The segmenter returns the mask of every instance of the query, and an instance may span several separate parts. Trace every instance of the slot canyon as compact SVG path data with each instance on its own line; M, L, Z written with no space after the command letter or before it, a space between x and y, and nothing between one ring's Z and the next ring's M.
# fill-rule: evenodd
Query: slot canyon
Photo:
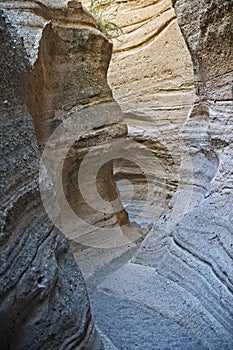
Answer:
M1 86L0 90L1 112L0 130L1 134L0 291L0 350L233 350L233 4L231 0L28 0L0 1L1 56Z

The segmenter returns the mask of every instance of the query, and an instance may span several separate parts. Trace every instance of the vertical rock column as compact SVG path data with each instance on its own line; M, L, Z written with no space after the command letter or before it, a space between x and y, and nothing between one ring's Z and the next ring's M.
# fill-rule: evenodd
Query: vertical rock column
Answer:
M112 46L102 34L96 28L94 20L82 7L81 3L76 1L57 2L41 1L37 2L31 1L25 3L14 1L3 5L8 17L22 37L25 48L30 58L31 68L27 94L27 104L34 121L36 135L42 154L50 137L58 127L66 123L70 124L72 137L66 130L55 140L57 150L64 149L65 145L70 142L62 169L62 186L54 186L61 211L61 220L63 227L70 237L75 240L80 241L77 237L86 231L95 231L98 237L98 229L104 227L119 227L128 223L128 218L120 203L112 171L112 160L108 161L97 174L95 182L90 185L88 181L89 170L83 183L89 191L90 186L96 186L98 192L107 202L115 200L117 204L117 210L109 212L101 208L95 209L95 196L87 203L80 191L78 173L80 165L83 159L90 151L95 151L90 158L90 169L94 165L99 163L106 151L103 143L126 136L127 130L126 126L122 124L122 113L117 103L113 100L111 92L107 84L106 76L112 50ZM83 223L83 228L71 219L66 213L64 202L61 198L64 190L65 200L71 210ZM57 151L50 157L50 162L55 161L62 154ZM50 172L54 181L57 174L56 164ZM84 243L88 246L88 238Z

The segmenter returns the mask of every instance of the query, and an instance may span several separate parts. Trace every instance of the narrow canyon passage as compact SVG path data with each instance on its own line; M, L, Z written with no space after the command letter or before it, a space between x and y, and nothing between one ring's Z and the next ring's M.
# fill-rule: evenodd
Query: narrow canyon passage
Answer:
M128 139L137 143L131 146L140 159L141 149L145 149L157 159L157 167L149 160L144 169L127 159L119 159L114 163L115 175L122 202L128 212L130 220L135 222L150 233L144 241L140 240L120 249L104 250L87 249L76 255L86 280L96 324L107 334L118 349L126 350L137 349L231 349L233 345L232 312L232 290L227 280L216 271L214 258L220 270L228 263L228 277L232 271L232 261L228 258L229 252L227 246L232 246L231 224L226 220L227 229L218 246L208 246L213 237L219 237L217 225L207 241L203 234L202 213L209 204L202 199L208 197L210 184L218 172L220 151L213 147L216 139L214 128L224 124L232 131L232 102L219 101L219 106L211 106L212 94L230 96L230 67L211 72L211 81L220 74L229 90L221 92L221 84L211 87L205 75L213 61L214 53L204 46L200 52L193 43L194 32L199 34L196 39L199 45L208 40L208 30L202 32L197 23L200 19L208 27L208 16L202 13L201 5L189 12L191 5L181 1L176 1L176 8L186 44L178 26L176 16L169 1L127 1L119 5L117 18L124 31L119 41L116 41L108 74L108 80L114 96L122 109L128 129ZM229 65L232 48L225 42L223 58L218 60L219 66ZM218 214L213 217L209 208L208 214L211 225L219 221ZM188 15L193 23L192 32L187 30L185 25ZM227 4L221 7L221 16L229 16ZM221 20L222 30L229 39L228 19L225 27ZM206 10L211 19L216 8L210 6ZM221 296L216 295L222 288L229 289ZM148 196L148 177L153 185ZM232 209L229 203L226 215L221 217L227 218ZM208 142L208 127L211 131L212 140ZM203 258L209 267L199 265ZM180 224L182 228L180 233L175 233ZM228 138L222 130L221 139ZM220 248L226 238L224 251ZM220 124L213 126L216 117ZM202 106L201 99L209 101ZM224 301L219 304L219 298L223 297ZM195 220L196 214L199 219L193 226ZM189 114L195 99L195 106ZM203 67L202 58L207 66ZM232 201L232 192L228 200ZM206 232L210 232L207 223ZM213 274L217 274L218 283ZM193 210L200 204L200 209ZM162 173L158 170L161 165Z
M0 106L0 124L2 155L1 169L0 258L0 350L233 350L233 345L233 112L232 96L233 48L232 44L233 22L233 4L231 0L72 0L0 1L1 63ZM117 38L105 29L115 27Z
M143 234L138 240L118 248L104 249L89 247L81 247L72 242L72 248L85 279L91 301L93 316L96 324L111 340L119 350L191 349L195 350L208 349L193 334L173 321L169 316L163 315L148 299L148 293L153 294L153 281L147 281L143 287L139 286L130 278L127 265L135 255L143 240L144 236L168 209L168 205L178 186L181 157L178 133L186 118L194 97L193 73L191 59L178 25L170 1L133 2L129 1L119 5L117 19L123 30L123 36L114 41L113 54L108 72L108 81L113 92L114 97L120 105L124 115L124 120L128 127L126 158L114 160L114 176L118 187L120 199L129 215L129 220L140 226ZM119 293L114 290L115 283L121 288L123 276L126 276L124 288L129 290L133 287L138 295L138 299L123 290ZM114 279L114 273L123 268L123 273ZM143 269L143 274L148 275L147 267Z
M134 188L133 198L128 207L129 216L134 220L142 225L149 225L157 220L162 215L178 185L179 177L179 168L181 160L179 130L185 122L188 112L192 105L194 97L193 71L191 58L177 23L175 13L169 0L162 1L128 1L119 5L111 5L118 7L116 20L123 29L123 33L114 43L114 49L108 73L108 81L113 92L114 97L120 105L125 115L125 121L128 127L128 139L136 141L139 153L141 148L146 149L145 156L149 159L144 169L135 169L124 161L117 173L118 177L130 180ZM127 201L127 183L121 183L119 187L123 203ZM145 175L149 173L149 182L155 184L148 195ZM150 207L140 215L146 201L150 203ZM153 156L157 161L152 162Z

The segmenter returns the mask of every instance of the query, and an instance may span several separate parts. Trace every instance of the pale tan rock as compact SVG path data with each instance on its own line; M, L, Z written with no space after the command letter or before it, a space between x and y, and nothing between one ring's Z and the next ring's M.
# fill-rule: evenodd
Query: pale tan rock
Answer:
M155 123L158 127L165 121L167 121L167 128L182 124L183 118L179 112L183 108L189 108L192 101L193 83L193 75L190 57L176 21L176 17L169 0L161 1L128 1L125 3L118 4L118 15L115 20L122 27L124 34L119 37L119 41L114 40L114 47L113 56L109 72L109 81L115 96L120 103L124 111L141 110L154 112Z
M113 39L113 53L108 74L108 80L114 95L124 112L132 112L139 111L153 118L154 127L164 132L165 138L167 133L176 133L177 129L182 125L185 119L184 115L190 108L193 98L193 75L191 59L185 43L177 23L174 11L169 0L151 1L134 0L132 1L111 1L110 9L105 12L117 15L108 17L122 28L123 32L117 39ZM87 8L91 1L82 1ZM143 116L139 117L143 121Z
M56 145L50 156L46 154L43 158L54 181L58 200L61 211L61 222L64 230L74 240L86 232L98 232L99 228L107 226L119 228L121 234L120 226L128 223L128 218L120 203L112 172L112 164L111 160L97 175L94 182L90 185L89 170L82 180L82 185L89 191L90 186L94 187L106 201L112 202L116 199L115 204L109 204L109 210L100 206L96 208L97 199L93 195L88 204L82 197L79 187L78 169L83 158L96 147L95 157L90 157L88 165L92 168L101 161L103 155L106 151L102 143L126 136L127 130L126 126L122 124L123 116L118 104L113 100L111 91L107 83L106 76L112 50L112 45L96 27L94 20L78 1L53 2L39 1L14 1L6 2L2 5L9 19L22 39L31 65L31 69L28 86L27 103L30 112L33 117L36 134L42 154L50 137L61 126L59 137L53 139ZM59 172L63 174L61 182L57 185L57 176ZM88 243L88 237L84 241L80 238L83 244L94 244L92 240ZM59 161L65 163L57 172L57 165ZM83 226L76 222L76 218L83 220ZM67 155L63 152L68 142ZM70 209L71 216L67 214L66 209ZM62 123L66 123L64 129Z
M194 96L193 75L191 58L177 23L176 16L170 0L135 0L131 1L112 1L105 13L109 14L109 19L116 23L122 28L123 32L117 39L113 39L113 54L108 73L108 80L114 96L125 113L125 121L128 126L128 134L130 138L138 142L138 150L144 147L153 153L163 170L162 178L155 166L151 179L155 189L153 199L147 197L147 187L144 176L140 170L133 167L129 164L117 164L118 177L123 177L130 180L134 187L135 191L131 204L127 208L131 219L141 223L157 221L177 187L178 175L178 169L180 162L180 154L178 138L178 131L185 121L188 111L191 107ZM130 197L130 185L122 182L119 187L123 203L127 203ZM144 219L140 218L143 208L148 199L151 203L151 208ZM156 196L157 191L166 199L161 201L161 196ZM91 1L82 1L87 6ZM165 188L162 194L160 188ZM121 168L122 175L118 175Z

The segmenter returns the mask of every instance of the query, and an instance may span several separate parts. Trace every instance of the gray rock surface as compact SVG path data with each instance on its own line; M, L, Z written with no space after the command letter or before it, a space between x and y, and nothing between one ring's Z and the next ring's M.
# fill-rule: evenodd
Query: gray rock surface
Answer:
M25 104L26 90L26 84L30 69L30 65L21 39L5 14L1 11L0 23L1 39L0 71L1 76L0 93L0 111L1 115L0 124L2 158L1 163L1 208L0 267L0 350L53 349L103 349L103 345L94 327L90 311L90 306L84 280L71 252L67 238L56 229L46 214L41 201L38 182L39 160L39 154L31 116L28 112Z
M159 282L159 277L152 268L128 263L127 262L134 254L140 243L140 241L127 247L114 249L85 249L81 252L76 252L76 258L85 278L91 302L93 316L95 323L111 340L116 345L118 349L124 350L139 349L162 349L173 349L186 350L190 349L201 350L207 349L195 335L191 329L184 329L185 317L180 320L179 324L175 323L172 319L162 312L163 311L157 304L157 294L156 285L162 285L162 281ZM167 281L163 281L163 290L166 290L167 285ZM177 311L174 303L171 307L174 313Z
M194 342L177 345L182 349L188 344L187 348L198 347L214 350L231 350L233 346L233 259L233 223L232 219L233 209L233 131L232 76L233 49L232 45L233 1L223 0L206 1L179 0L173 1L179 24L193 61L196 98L185 124L180 132L181 162L179 185L176 192L169 205L169 209L154 225L149 234L131 261L120 267L116 262L115 268L99 281L96 287L98 292L92 296L97 322L114 340L119 339L119 348L134 346L141 339L147 344L145 348L153 348L155 343L147 343L147 328L151 327L147 319L148 313L141 309L142 305L169 320L173 321L190 334ZM121 330L122 339L117 338L114 326L117 322L103 306L102 300L107 300L112 310L117 310L124 325ZM141 321L137 335L133 332L138 329L139 316ZM125 313L126 308L132 312ZM159 346L163 346L162 338ZM163 329L161 320L160 329ZM102 319L101 312L105 315Z
M204 346L189 332L175 323L175 322L165 318L151 308L139 303L102 292L97 292L92 303L92 307L95 323L101 325L101 329L105 332L117 347L120 350L143 350L147 349L154 350L207 350L208 348Z
M138 264L149 266L155 269L159 275L171 282L168 286L164 303L176 303L180 310L175 317L178 321L181 314L184 313L189 316L185 327L193 328L200 338L205 339L205 343L212 349L233 349L233 286L232 282L233 270L233 234L232 230L233 196L233 140L232 136L233 130L232 80L233 58L232 38L233 22L233 6L232 1L188 1L176 0L174 4L179 24L192 57L194 68L194 75L196 90L196 100L185 125L181 130L180 134L183 156L180 173L181 177L178 189L170 205L171 209L155 226L133 261ZM186 297L186 302L182 305L181 300L186 293L190 294ZM195 309L189 306L195 299ZM168 310L168 316L173 314ZM181 213L182 201L184 205ZM161 303L161 296L157 303Z

